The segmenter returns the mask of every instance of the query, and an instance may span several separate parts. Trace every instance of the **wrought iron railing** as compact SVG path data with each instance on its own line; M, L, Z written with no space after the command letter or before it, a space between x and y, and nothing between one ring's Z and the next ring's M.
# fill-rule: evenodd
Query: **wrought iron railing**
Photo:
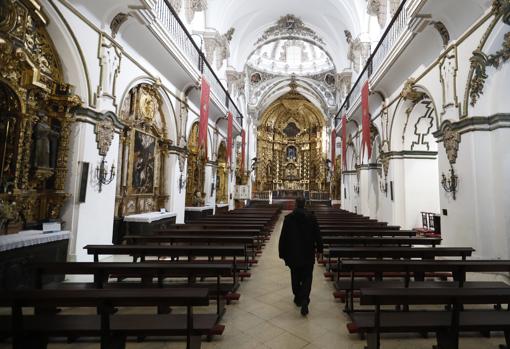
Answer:
M269 199L271 195L271 191L262 191L260 192L253 192L252 195L252 200L265 200L269 201Z
M233 115L241 126L243 122L243 116L239 109L224 86L221 81L215 73L202 51L197 45L176 12L172 7L169 0L156 0L153 9L157 19L160 23L168 32L173 41L192 64L196 65L198 69L205 77L209 83L213 92L218 98Z
M408 15L405 7L407 0L402 0L400 5L377 45L371 55L368 59L361 73L352 87L335 117L335 126L337 126L340 122L341 117L359 97L361 92L361 88L364 82L372 76L381 66L405 30L409 21Z

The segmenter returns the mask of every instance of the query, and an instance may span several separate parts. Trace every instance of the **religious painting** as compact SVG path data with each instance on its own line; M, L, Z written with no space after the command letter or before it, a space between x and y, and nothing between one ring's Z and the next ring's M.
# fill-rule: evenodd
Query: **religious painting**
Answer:
M155 152L155 138L147 134L138 131L135 132L134 149L132 186L136 193L152 193L154 185Z
M287 148L286 157L287 161L296 161L297 157L297 150L295 146L290 146Z

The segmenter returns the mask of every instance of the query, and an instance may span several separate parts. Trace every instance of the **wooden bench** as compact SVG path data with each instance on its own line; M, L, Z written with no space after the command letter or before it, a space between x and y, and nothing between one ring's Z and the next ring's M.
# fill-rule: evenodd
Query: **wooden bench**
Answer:
M401 246L424 245L435 246L441 244L441 238L433 238L411 237L360 237L330 236L325 236L322 238L324 244L335 246L346 245L383 246L394 245Z
M412 237L416 236L416 231L412 230L373 230L369 229L363 230L347 230L335 228L325 228L320 230L322 236L369 236L376 237L374 236L385 237Z
M371 287L420 287L418 288L453 287L486 288L501 288L508 285L503 282L466 282L466 274L469 272L510 272L510 261L504 260L387 260L341 260L339 270L350 274L349 280L342 280L339 278L335 283L335 289L346 292L346 310L350 311L354 310L353 303L354 291L364 288ZM436 276L440 272L446 273L453 276L454 282L424 282L426 274ZM356 275L367 273L373 273L374 281L356 279ZM389 274L391 278L396 276L402 278L399 280L383 281L384 277ZM412 276L416 282L411 282ZM348 301L350 299L350 306L347 305Z
M39 349L46 348L50 337L100 337L101 349L124 349L127 336L186 336L186 348L200 348L202 335L207 335L214 328L216 321L216 314L193 314L192 307L209 305L208 289L185 288L181 289L129 289L121 290L107 289L85 290L19 290L11 292L0 292L0 307L10 307L12 315L0 316L0 334L13 337L13 349ZM186 314L179 315L169 314L111 314L111 308L120 306L139 307L168 306L186 306ZM58 315L44 314L27 315L22 308L33 308L37 306L62 307L97 307L97 315Z
M217 310L218 320L225 313L223 298L228 302L235 299L239 299L239 295L234 293L236 284L221 284L221 277L232 277L234 269L233 264L187 263L145 262L141 263L119 262L68 262L66 263L45 263L31 266L35 273L36 285L39 289L43 289L42 280L45 275L93 275L93 282L71 282L51 283L45 286L46 289L88 289L117 288L180 287L199 287L208 289L210 297L215 299L217 303ZM187 278L187 283L183 285L175 283L169 284L164 283L165 278ZM196 283L196 278L212 277L216 281L212 284L202 284ZM120 282L126 278L138 278L141 282ZM112 282L110 278L116 278L117 282ZM158 281L154 284L153 278Z
M367 333L367 349L380 349L380 333L420 333L435 332L437 340L437 347L443 349L459 349L459 332L480 332L503 331L505 335L506 347L510 346L510 311L502 311L487 309L474 309L464 310L464 305L475 304L479 305L506 304L510 303L510 288L488 288L482 289L472 288L375 288L361 289L360 304L365 305L371 305L375 307L375 312L352 313L353 323L348 325L349 329L355 328L360 332ZM409 306L416 305L448 305L450 310L437 310L387 311L381 310L381 306L401 304Z
M198 245L164 246L142 245L88 245L83 248L86 249L88 254L94 256L94 261L98 263L100 255L127 255L132 256L135 263L140 259L143 263L147 257L168 257L175 258L186 257L188 262L199 261L204 262L204 260L199 260L195 261L194 258L201 257L205 257L209 259L216 257L233 257L232 261L234 268L233 274L234 282L237 286L237 277L239 270L248 270L249 266L247 262L247 255L245 247L241 245L219 246ZM236 258L243 257L245 261L241 262ZM223 259L220 263L227 263Z

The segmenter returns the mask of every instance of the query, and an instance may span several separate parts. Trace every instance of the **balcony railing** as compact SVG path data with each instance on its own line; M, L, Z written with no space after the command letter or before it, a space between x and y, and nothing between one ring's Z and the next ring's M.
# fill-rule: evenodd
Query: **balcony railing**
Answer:
M365 81L369 79L381 66L407 27L409 20L405 7L407 0L402 0L400 5L388 26L364 67L361 73L352 87L349 93L345 99L335 118L335 126L339 125L342 114L347 112L347 111L359 97L361 93L361 88Z
M174 42L179 48L184 55L192 64L196 65L197 69L203 74L209 83L213 92L225 106L233 114L240 126L242 126L243 120L243 116L239 109L222 83L211 67L204 54L192 38L190 34L168 0L156 0L155 5L153 9L157 19L160 23L168 32Z

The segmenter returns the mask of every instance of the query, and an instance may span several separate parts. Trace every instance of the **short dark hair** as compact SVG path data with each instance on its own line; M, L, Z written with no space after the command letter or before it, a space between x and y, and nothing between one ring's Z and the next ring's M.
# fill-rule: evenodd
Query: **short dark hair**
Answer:
M298 197L296 200L296 207L299 208L304 208L305 206L305 199L302 197Z

